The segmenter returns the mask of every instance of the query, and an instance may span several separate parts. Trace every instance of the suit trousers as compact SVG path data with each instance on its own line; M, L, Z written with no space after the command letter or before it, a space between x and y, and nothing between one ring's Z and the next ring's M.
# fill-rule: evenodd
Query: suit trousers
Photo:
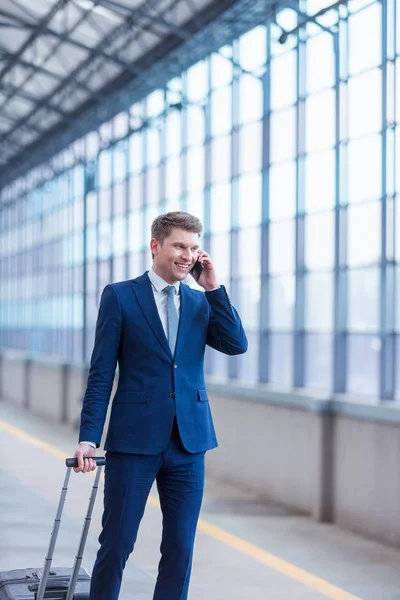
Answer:
M93 570L90 594L90 600L118 600L123 572L127 560L134 547L139 527L152 484L156 479L163 519L161 554L153 600L187 600L196 528L202 501L204 485L204 452L192 454L187 452L182 445L177 425L175 420L168 447L163 453L155 455L145 455L114 452L107 451L106 457L104 501L104 509L102 523L102 531L99 538L100 546Z

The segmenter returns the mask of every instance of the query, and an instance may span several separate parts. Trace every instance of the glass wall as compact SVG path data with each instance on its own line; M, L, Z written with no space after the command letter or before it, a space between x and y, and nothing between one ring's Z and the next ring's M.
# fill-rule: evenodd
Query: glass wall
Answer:
M261 25L197 63L186 72L81 140L79 162L25 193L23 184L2 192L0 259L1 273L1 345L78 360L90 358L100 294L106 283L135 277L151 266L149 243L151 222L159 213L185 209L204 221L203 243L244 322L249 340L249 352L233 359L210 350L205 364L209 378L317 389L384 399L400 399L400 379L395 376L400 364L400 315L397 289L400 278L397 210L400 184L400 0L389 0L385 3L355 0L319 17L321 27L311 22L280 44L281 32L297 27L298 15L288 8L278 14L276 23ZM308 0L303 9L313 14L330 3L325 0Z

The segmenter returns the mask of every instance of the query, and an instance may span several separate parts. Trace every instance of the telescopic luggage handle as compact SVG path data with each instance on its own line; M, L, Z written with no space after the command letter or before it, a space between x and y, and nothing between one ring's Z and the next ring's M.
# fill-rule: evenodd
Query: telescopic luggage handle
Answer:
M67 467L66 473L60 496L59 502L46 558L45 558L42 577L40 581L38 592L35 596L36 600L43 600L50 570L61 519L68 487L69 480L71 472L71 467L77 467L77 458L67 458L65 462ZM82 561L83 553L87 538L99 482L102 470L102 466L105 465L105 457L93 457L98 467L91 493L80 542L67 592L64 600L72 600Z
M78 467L78 463L77 458L68 458L64 460L67 467L68 468ZM91 458L95 461L97 466L104 466L105 464L105 457L90 457ZM89 458L89 457L85 457L85 458Z

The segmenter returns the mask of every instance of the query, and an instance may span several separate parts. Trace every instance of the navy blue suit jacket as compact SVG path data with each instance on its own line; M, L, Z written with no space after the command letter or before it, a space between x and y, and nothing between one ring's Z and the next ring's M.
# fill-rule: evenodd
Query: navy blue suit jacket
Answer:
M90 440L99 445L103 429L117 363L119 367L118 386L113 401L105 449L112 451L145 454L159 454L167 447L175 415L184 447L191 453L205 451L217 446L217 442L204 379L203 363L206 344L230 356L247 351L247 339L237 312L231 304L224 287L205 293L195 290L184 284L180 284L180 319L175 354L173 358L159 315L147 272L135 279L107 285L102 294L96 328L95 341L81 417L80 440Z

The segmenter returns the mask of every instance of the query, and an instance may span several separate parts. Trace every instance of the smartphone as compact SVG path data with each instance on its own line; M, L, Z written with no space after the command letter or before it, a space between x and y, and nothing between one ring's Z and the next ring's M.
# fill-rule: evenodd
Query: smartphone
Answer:
M194 266L190 272L190 273L195 280L197 282L204 268L203 264L197 258L197 260Z

